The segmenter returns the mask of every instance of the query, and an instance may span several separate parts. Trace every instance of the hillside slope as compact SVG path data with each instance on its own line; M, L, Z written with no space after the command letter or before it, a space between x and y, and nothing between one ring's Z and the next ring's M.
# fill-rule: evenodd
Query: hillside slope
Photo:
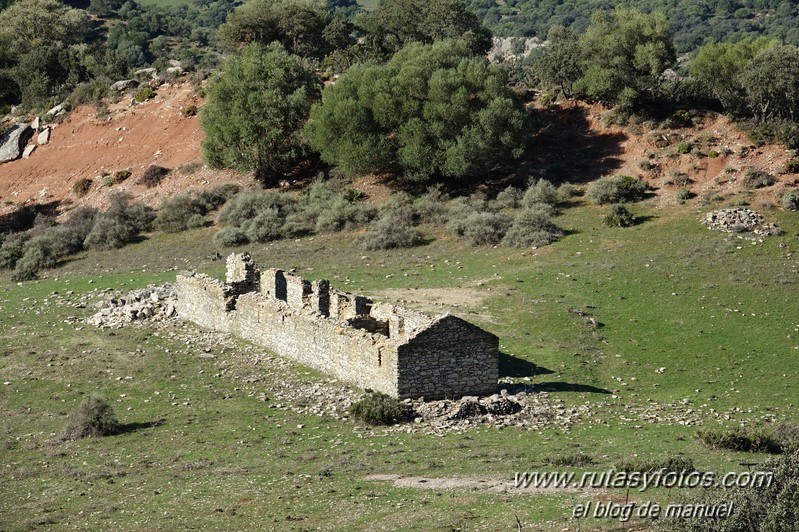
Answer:
M99 114L94 107L81 106L68 115L65 120L54 127L49 144L38 146L29 159L21 159L0 165L0 213L7 212L19 204L59 202L63 210L78 204L105 205L109 192L127 191L141 201L155 205L163 198L190 188L200 188L224 182L246 182L247 178L231 172L210 171L202 165L200 146L202 135L197 116L184 117L180 110L185 106L197 103L192 85L187 83L173 86L165 85L158 89L156 98L141 104L132 104L130 97L124 97L117 103L109 105L108 113ZM158 187L150 189L136 183L148 165L158 165L174 170ZM103 185L103 173L111 174L126 168L133 173L127 181L110 187ZM86 197L79 199L72 191L73 185L81 179L91 179L94 185Z

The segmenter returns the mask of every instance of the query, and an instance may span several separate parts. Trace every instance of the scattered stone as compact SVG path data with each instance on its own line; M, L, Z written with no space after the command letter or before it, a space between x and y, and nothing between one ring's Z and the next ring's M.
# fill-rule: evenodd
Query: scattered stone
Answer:
M747 208L736 208L722 209L718 211L707 213L701 221L711 229L733 233L738 233L749 232L753 234L761 236L778 235L782 235L782 229L774 224L767 224L759 213Z
M108 292L96 305L99 310L96 314L86 319L86 323L100 328L120 328L134 321L164 321L175 318L177 314L175 308L176 294L172 284L166 284L162 286L149 286L143 289L135 290L123 296Z
M134 72L134 77L139 80L150 79L157 79L157 70L154 68L143 68Z
M45 118L51 119L62 115L66 113L65 105L66 104L62 103L57 105L52 108L45 114Z
M25 159L29 158L30 156L36 148L37 146L34 144L30 144L25 147L25 148L22 154L22 158Z
M4 135L0 139L0 163L16 160L23 154L24 147L33 134L33 130L29 124L23 123L17 123Z
M48 127L46 127L38 134L37 141L39 145L43 145L49 143L51 133L51 129Z
M166 73L169 75L173 76L177 76L181 75L184 71L184 69L180 66L174 66L166 69Z
M30 125L34 130L38 130L40 126L40 123L41 121L39 116L36 116L32 121Z
M121 80L116 82L111 85L110 89L120 92L128 89L137 87L140 83L138 81L131 79Z

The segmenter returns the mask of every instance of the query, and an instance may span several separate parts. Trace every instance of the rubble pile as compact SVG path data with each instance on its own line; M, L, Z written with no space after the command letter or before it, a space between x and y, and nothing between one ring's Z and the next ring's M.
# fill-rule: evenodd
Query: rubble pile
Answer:
M171 283L160 286L151 285L145 288L132 291L124 295L108 293L95 305L100 309L97 313L87 318L85 322L96 327L111 328L120 328L135 321L163 321L177 317L175 304L177 299L176 293Z
M749 232L760 236L781 235L783 230L774 224L766 224L761 214L750 209L749 208L736 208L722 209L718 211L707 213L701 221L711 229L733 233L738 233Z

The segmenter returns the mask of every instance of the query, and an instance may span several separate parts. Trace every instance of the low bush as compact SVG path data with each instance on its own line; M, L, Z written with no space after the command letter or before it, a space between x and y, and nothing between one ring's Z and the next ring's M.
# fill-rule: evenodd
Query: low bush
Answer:
M744 185L748 188L754 189L766 187L773 185L776 181L773 176L764 171L757 170L753 168L747 168L744 174Z
M440 186L429 187L424 195L419 198L415 205L415 210L418 215L421 222L439 225L446 223L449 208L447 202L449 198L442 190Z
M740 452L755 452L762 453L779 454L783 452L782 446L772 433L761 430L734 428L735 429L713 431L715 430L698 431L697 436L700 442L710 448Z
M612 177L603 177L588 187L586 195L590 202L598 205L612 203L617 203L629 201L635 201L643 199L649 187L648 181L639 180L630 176L620 175Z
M799 160L792 159L785 162L784 173L790 174L794 174L799 173Z
M99 215L96 222L84 241L84 247L99 250L118 249L131 242L142 232L151 230L155 214L151 208L140 204L131 204L128 195L115 193L110 196L111 205L107 211Z
M148 188L152 188L160 184L163 180L171 171L167 168L156 165L151 165L147 167L138 181L138 183L144 185Z
M187 229L193 229L200 228L206 226L207 222L206 218L201 214L195 214L190 217L187 221Z
M679 154L687 154L691 152L693 148L691 144L683 142L677 144L675 151Z
M783 207L789 210L794 211L799 210L799 191L790 191L783 195L781 200Z
M519 207L521 199L524 195L524 192L517 188L509 185L508 187L499 192L495 200L496 207L502 209L515 209Z
M25 244L29 238L29 234L22 232L18 232L6 236L0 246L0 268L7 269L13 269L24 254L24 248Z
M96 437L113 435L121 432L121 427L110 404L104 399L96 395L92 395L84 399L78 407L70 413L68 423L62 432L62 439L71 440L89 437Z
M399 400L382 393L367 391L366 395L350 407L350 413L357 419L371 425L390 425L406 421L411 418L411 413L406 405Z
M423 242L421 234L413 224L413 210L408 206L399 206L392 209L386 210L381 217L370 225L368 232L359 239L360 246L368 250L380 250L396 248L406 248L416 246Z
M613 227L628 227L634 225L635 219L632 213L622 204L616 204L611 207L611 211L604 218L603 222L606 226Z
M198 200L203 204L206 211L213 211L223 206L233 197L240 192L241 188L239 185L232 183L227 183L225 184L219 185L210 190L202 190L198 195Z
M545 179L539 179L526 190L520 202L522 207L528 208L533 205L542 203L550 205L554 207L558 205L558 197L557 190L551 182Z
M752 487L725 489L720 488L683 490L674 502L683 505L704 505L709 508L722 503L735 508L731 515L724 519L709 520L703 516L692 517L683 515L665 519L660 523L664 530L683 532L702 530L711 530L715 532L739 532L744 531L777 532L792 530L791 526L799 521L799 453L790 453L775 459L773 458L758 466L758 471L772 475L769 481Z
M552 219L555 210L547 204L536 204L520 211L515 217L503 240L503 244L513 247L540 247L559 240L564 234L562 229L556 225Z
M557 188L557 199L560 204L566 203L574 197L578 195L578 189L573 185L569 183L564 183Z
M351 201L346 197L346 193L343 193L328 204L326 209L318 214L315 226L316 232L333 232L364 225L375 217L375 210L360 203Z
M112 177L112 185L120 184L126 180L132 175L131 171L127 169L122 169L124 170L119 170L114 173Z
M195 104L191 104L181 108L181 112L182 116L187 118L190 117L196 116L198 113L198 108Z
M201 217L206 213L205 204L187 192L162 202L159 208L154 223L155 229L165 232L172 233L183 231L189 228L189 220L196 215Z
M693 197L693 193L689 189L681 188L675 192L675 197L677 201L681 204Z
M625 460L613 466L616 471L650 473L662 470L676 473L697 471L691 459L679 456L669 456L664 458L657 458L648 460L640 459Z
M77 181L73 184L72 189L73 193L79 198L85 197L91 189L93 184L93 180L86 178L82 178Z
M151 88L146 85L135 92L134 99L137 103L141 103L150 99L156 96L156 92Z
M11 280L15 282L20 282L30 280L36 278L41 269L50 268L55 266L57 260L53 251L52 244L46 236L42 235L38 235L30 239L25 246L25 253L17 262Z
M509 215L497 212L483 211L485 212L474 212L465 219L462 230L462 236L471 246L495 245L500 243L513 223L513 219Z
M249 241L246 234L240 229L236 227L226 227L216 233L213 238L213 243L226 247L232 247L247 244Z
M690 185L694 181L686 173L679 171L672 171L669 179L667 183L678 186L683 187Z

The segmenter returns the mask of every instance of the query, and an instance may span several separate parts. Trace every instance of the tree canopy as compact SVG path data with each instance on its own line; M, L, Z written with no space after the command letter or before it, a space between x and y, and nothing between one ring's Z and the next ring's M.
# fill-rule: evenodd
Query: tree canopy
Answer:
M661 73L672 64L676 59L667 21L663 15L657 13L651 14L620 8L612 12L598 11L592 18L591 23L580 39L583 58L583 74L574 85L576 89L591 98L628 107L638 103L654 88Z
M328 163L338 165L348 173L387 172L403 172L406 179L421 181L435 175L456 178L468 177L491 171L521 156L528 140L528 115L517 97L509 90L503 69L469 53L469 45L463 41L445 40L429 45L411 42L384 65L362 64L353 66L333 85L325 89L321 103L314 106L304 131L310 144Z
M212 80L208 88L208 101L201 111L201 125L206 135L202 145L204 157L211 167L232 168L242 171L254 171L257 178L268 183L274 182L290 169L306 152L305 144L298 133L307 118L312 101L318 97L320 81L309 66L300 58L287 52L278 42L265 47L254 42L243 48L240 53L232 55L225 64L223 72Z

